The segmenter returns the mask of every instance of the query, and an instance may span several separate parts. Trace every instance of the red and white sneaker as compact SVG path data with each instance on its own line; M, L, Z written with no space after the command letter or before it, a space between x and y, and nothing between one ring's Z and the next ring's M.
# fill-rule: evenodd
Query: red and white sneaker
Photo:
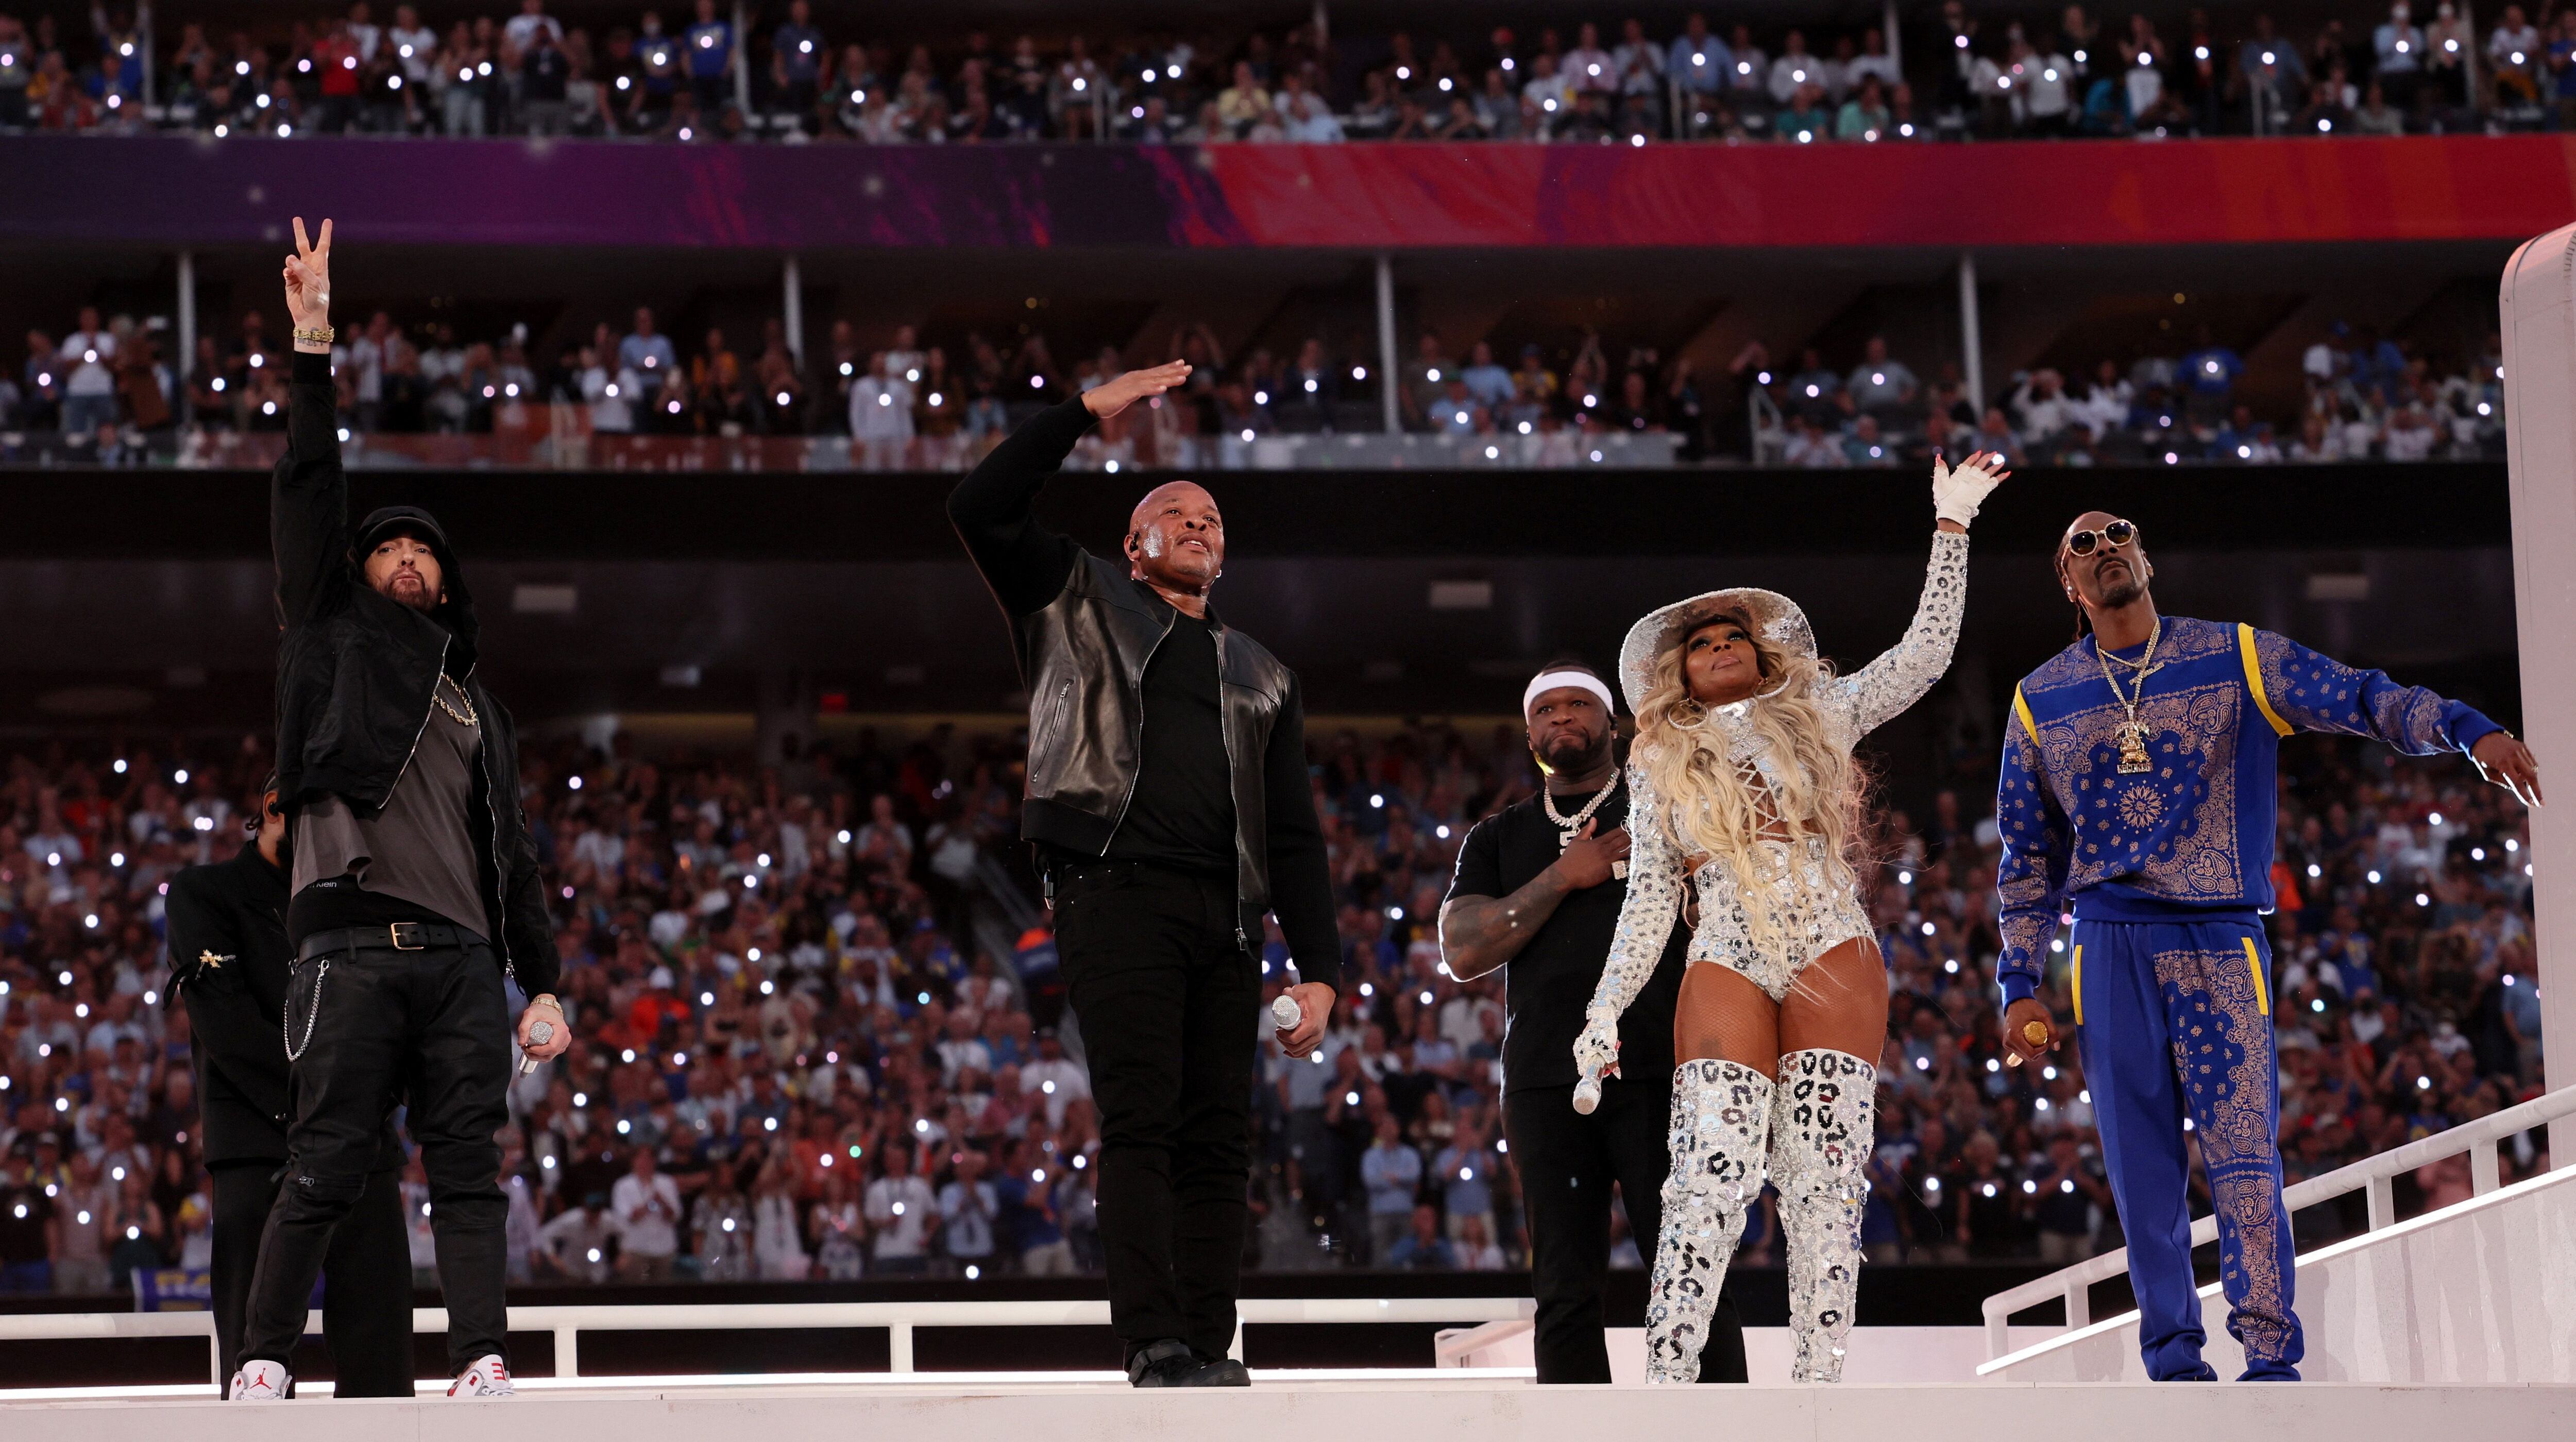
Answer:
M479 1359L454 1380L447 1392L449 1398L505 1397L515 1395L515 1389L504 1359L499 1354L489 1354Z
M256 1360L246 1362L233 1376L227 1400L239 1402L277 1402L288 1400L291 1395L291 1377L284 1365L274 1361Z

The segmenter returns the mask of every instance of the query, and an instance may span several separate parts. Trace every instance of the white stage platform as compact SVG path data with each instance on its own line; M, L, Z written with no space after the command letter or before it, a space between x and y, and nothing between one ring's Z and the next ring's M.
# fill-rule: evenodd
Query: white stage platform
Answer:
M1523 1380L1455 1370L1442 1374L1267 1373L1248 1391L1137 1392L1118 1384L957 1379L855 1384L841 1381L723 1386L585 1385L560 1390L536 1387L509 1401L381 1400L249 1406L152 1398L0 1402L0 1433L14 1442L475 1442L707 1442L707 1438L792 1442L829 1438L934 1439L938 1442L1276 1442L1280 1439L1425 1442L1638 1442L1726 1434L1804 1442L1980 1442L2032 1432L2093 1442L2268 1442L2317 1437L2475 1437L2481 1442L2532 1442L2576 1436L2576 1386L2382 1387L2352 1384L2032 1386L2013 1384L1655 1389L1634 1386L1538 1388Z

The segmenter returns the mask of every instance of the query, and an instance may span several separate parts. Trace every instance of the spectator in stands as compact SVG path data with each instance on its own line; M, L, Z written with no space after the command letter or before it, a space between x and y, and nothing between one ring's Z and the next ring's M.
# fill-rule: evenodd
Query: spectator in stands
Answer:
M658 1171L654 1146L641 1145L634 1149L629 1173L618 1179L611 1193L611 1207L619 1243L618 1275L633 1281L668 1281L678 1248L678 1225L682 1213L676 1180Z
M1892 134L1892 117L1881 82L1872 74L1864 77L1852 97L1844 102L1836 119L1834 134L1837 139L1876 142Z
M1681 83L1687 100L1708 102L1728 90L1734 56L1730 48L1710 31L1704 14L1695 11L1687 18L1683 33L1673 41L1665 57L1665 71Z
M2384 91L2401 109L2412 108L2423 74L2426 58L2425 33L2412 23L2409 0L2395 0L2388 20L2373 29L2374 74Z
M1885 337L1873 335L1865 344L1863 359L1841 383L1844 402L1851 412L1874 418L1882 429L1900 432L1910 428L1916 414L1920 383L1915 374L1904 364L1891 358Z
M52 362L59 379L61 429L66 436L91 436L118 417L114 366L117 348L117 337L102 327L96 307L82 306L75 330L66 336Z
M941 1221L938 1199L927 1182L913 1173L911 1151L905 1143L897 1140L880 1151L882 1172L868 1187L864 1209L865 1220L874 1237L873 1262L878 1273L888 1275L920 1275L928 1270L930 1238Z
M2492 77L2493 101L2499 108L2536 104L2541 95L2540 75L2546 52L2540 31L2531 24L2522 5L2510 4L2503 8L2486 44L2485 58Z
M1375 1142L1361 1157L1359 1171L1368 1199L1371 1259L1387 1260L1406 1232L1410 1230L1423 1171L1422 1156L1402 1140L1400 1120L1389 1111L1380 1115L1374 1122Z
M568 88L572 78L572 64L551 24L534 28L520 59L520 113L526 133L537 136L552 136L564 133L569 115Z
M733 53L736 38L728 21L719 18L716 0L696 0L696 17L683 36L688 88L699 116L710 117L720 115L731 102Z
M656 332L654 313L649 307L638 307L634 314L632 331L619 344L616 357L620 368L634 371L643 383L643 398L648 405L656 399L663 385L679 372L677 352L669 338Z
M1426 1203L1412 1209L1409 1231L1386 1251L1384 1265L1393 1270L1454 1270L1459 1265L1443 1229L1439 1210Z
M2216 342L2206 324L2196 327L2196 348L2183 356L2177 366L2187 394L2187 414L2195 425L2212 425L2229 411L2235 383L2245 370L2244 359L2233 349Z
M940 1190L941 1236L944 1252L972 1278L990 1264L996 1249L995 1230L1000 1204L993 1184L983 1179L987 1160L982 1152L968 1151L955 1160L955 1177Z

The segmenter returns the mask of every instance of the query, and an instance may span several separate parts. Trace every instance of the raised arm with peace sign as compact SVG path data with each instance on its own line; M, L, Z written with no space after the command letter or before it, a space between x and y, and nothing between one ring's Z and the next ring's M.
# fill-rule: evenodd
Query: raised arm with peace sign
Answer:
M332 222L326 218L321 223L318 241L309 239L301 216L293 219L296 251L284 260L283 279L296 350L319 354L329 353L330 254L332 243ZM319 339L307 338L313 332L323 333Z

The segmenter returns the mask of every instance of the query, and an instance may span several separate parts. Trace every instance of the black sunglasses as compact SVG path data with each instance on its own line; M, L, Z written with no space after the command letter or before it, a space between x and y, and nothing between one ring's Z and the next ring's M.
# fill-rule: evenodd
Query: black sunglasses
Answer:
M2089 529L2073 531L2066 539L2065 547L2068 554L2079 557L2093 554L2098 544L2114 549L2127 547L2137 540L2138 531L2134 523L2126 520L2113 520L2098 531Z

